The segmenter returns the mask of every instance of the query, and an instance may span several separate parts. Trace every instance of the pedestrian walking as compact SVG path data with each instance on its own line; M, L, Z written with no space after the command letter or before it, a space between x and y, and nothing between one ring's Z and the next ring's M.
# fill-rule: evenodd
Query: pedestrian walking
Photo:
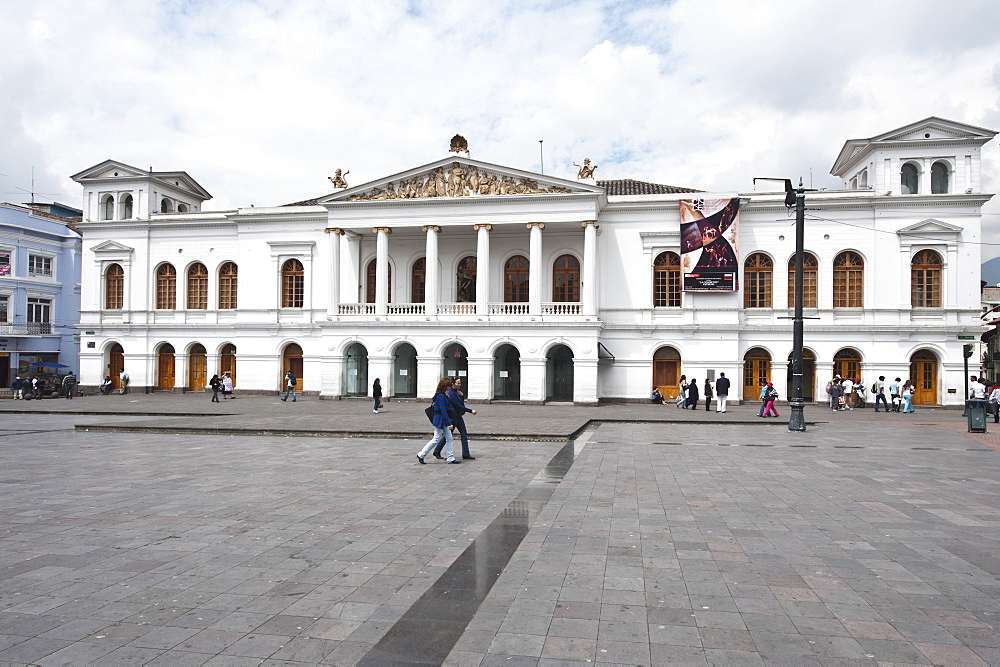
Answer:
M899 412L901 407L900 388L901 378L897 377L889 386L889 394L893 412ZM984 391L985 393L985 386Z
M692 409L697 409L699 400L699 391L697 381L696 379L692 379L687 387L687 398L686 405Z
M723 371L715 384L716 400L717 400L716 409L717 412L724 413L727 411L727 403L728 395L731 384L730 380L726 377Z
M285 377L286 385L286 392L284 396L281 400L286 402L290 394L292 398L292 402L296 402L296 398L295 391L297 379L293 372L289 369L286 373Z
M62 385L65 390L66 398L67 400L71 400L75 395L78 382L76 376L71 369L63 379Z
M713 396L713 390L711 381L707 377L704 383L705 409L706 411L710 411L710 406Z
M373 383L372 390L372 394L374 401L373 413L378 414L379 412L379 408L382 407L382 389L379 378L376 378Z
M873 384L872 391L874 395L875 412L879 413L879 403L881 402L887 414L889 411L889 407L885 393L885 376L879 376L878 380Z
M761 401L761 405L758 413L758 417L764 417L765 409L767 405L767 401L768 387L769 383L765 381L762 381L761 386L761 390L759 398Z
M420 464L426 464L425 458L437 444L440 440L444 440L444 447L447 457L447 464L460 464L462 460L457 460L454 455L452 434L453 426L449 413L450 402L446 393L452 386L453 382L451 378L444 377L440 379L432 399L432 416L431 420L434 427L434 434L431 439L416 456Z
M768 382L764 393L766 401L762 417L766 417L771 416L778 417L780 416L776 409L774 404L778 397L778 393L771 382ZM774 413L772 415L768 413Z
M677 398L675 402L676 406L685 409L687 408L687 392L688 384L686 380L686 376L682 374L679 381L679 390Z
M477 416L477 411L466 406L464 400L464 394L461 390L462 386L462 378L454 378L451 388L447 392L450 407L452 412L450 416L454 427L458 429L461 438L462 458L466 460L475 460L470 451L469 444L469 438L466 425L464 421L464 413L469 413ZM441 458L440 454L444 443L438 443L433 454L437 458Z
M1000 423L1000 384L993 387L988 399L991 407L994 418L994 423Z
M902 413L911 413L915 411L912 404L912 398L914 390L911 380L907 379L900 389L900 395L904 405L903 406Z
M224 372L224 373L221 379L221 384L223 396L223 399L234 399L234 382L229 372Z
M217 373L211 379L209 383L213 393L212 394L211 402L220 402L218 397L221 383L221 380Z

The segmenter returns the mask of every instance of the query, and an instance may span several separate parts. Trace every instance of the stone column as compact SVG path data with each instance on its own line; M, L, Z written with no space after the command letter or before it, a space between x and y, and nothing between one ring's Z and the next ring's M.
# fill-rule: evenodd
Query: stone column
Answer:
M478 231L477 246L477 278L476 301L476 314L481 315L488 315L489 311L488 303L491 271L490 254L490 233L493 227L489 224L478 224L473 227Z
M388 311L388 236L392 230L387 227L376 227L372 229L376 234L376 275L375 308L375 315L386 315Z
M529 246L529 315L536 316L541 316L542 274L542 232L545 223L534 222L526 224L530 231Z
M341 270L341 259L340 255L342 230L338 228L328 228L324 231L328 236L328 262L330 274L328 288L328 318L339 315L339 306L341 298L340 290Z
M426 233L425 258L425 313L429 316L436 316L439 290L438 251L438 236L441 227L434 225L422 226L422 230Z
M581 290L582 314L586 316L594 316L597 312L597 229L600 223L595 220L581 222L584 232L583 272Z

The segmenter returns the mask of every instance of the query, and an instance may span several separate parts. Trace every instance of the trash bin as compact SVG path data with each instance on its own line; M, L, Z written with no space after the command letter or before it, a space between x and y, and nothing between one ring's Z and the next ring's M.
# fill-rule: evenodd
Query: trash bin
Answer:
M986 424L987 407L988 401L981 399L969 399L966 403L966 411L968 422L968 432L973 433L987 433Z

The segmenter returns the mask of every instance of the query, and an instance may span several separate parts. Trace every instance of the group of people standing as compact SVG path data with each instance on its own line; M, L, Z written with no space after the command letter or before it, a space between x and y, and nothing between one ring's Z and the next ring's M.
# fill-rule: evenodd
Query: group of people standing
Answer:
M710 412L713 396L716 400L716 412L724 414L727 410L728 393L732 384L723 371L715 382L706 378L700 392L697 379L687 380L685 375L681 375L679 382L679 391L675 403L676 407L687 409L698 409L699 401L703 395L705 402L705 410ZM651 403L665 403L665 399L655 386L651 395Z
M912 401L915 390L914 384L908 379L904 381L897 377L887 385L885 376L879 376L877 381L873 383L871 389L874 405L874 410L877 414L881 403L884 412L911 413L915 412Z
M55 393L61 386L66 399L72 399L76 394L78 383L77 377L71 369L61 380L57 377L49 376L45 377L37 376L22 378L18 376L11 382L10 387L15 400L23 400L38 399L47 394Z

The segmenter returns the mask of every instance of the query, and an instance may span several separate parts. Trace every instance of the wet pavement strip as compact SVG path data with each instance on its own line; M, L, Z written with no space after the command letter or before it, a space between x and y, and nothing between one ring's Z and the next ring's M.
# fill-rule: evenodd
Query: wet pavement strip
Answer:
M424 664L441 664L449 654L561 481L570 469L579 453L596 430L595 425L561 448L537 475L480 534L439 578L407 611L357 664L374 666L395 663Z

